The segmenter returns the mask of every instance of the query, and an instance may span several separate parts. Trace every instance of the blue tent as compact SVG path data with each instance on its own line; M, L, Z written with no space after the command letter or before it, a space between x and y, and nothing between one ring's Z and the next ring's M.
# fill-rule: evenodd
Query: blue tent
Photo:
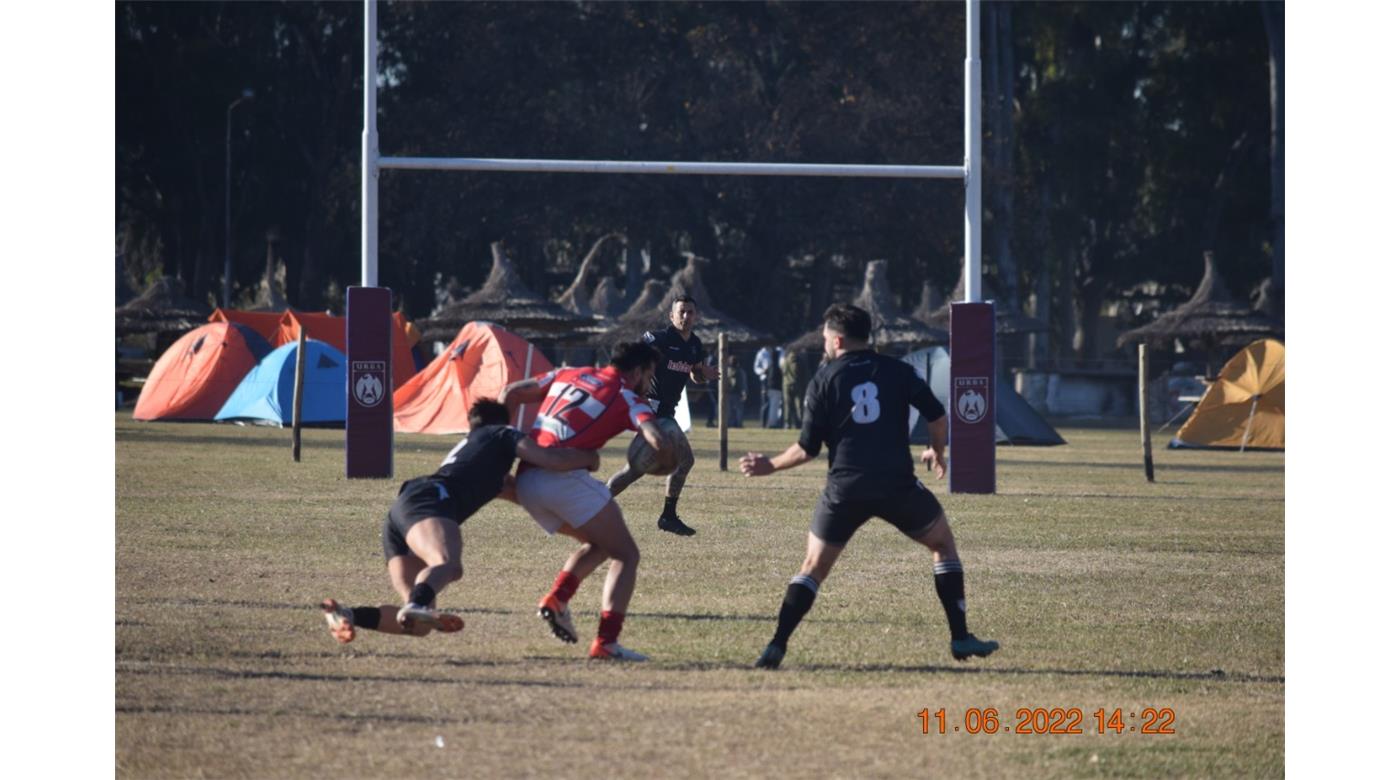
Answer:
M290 342L274 350L259 362L244 378L215 417L219 421L242 421L278 426L291 424L297 353L297 343ZM346 417L346 359L343 353L325 342L308 338L306 356L301 419L304 424L343 425Z
M1025 445L1057 445L1067 443L1058 433L1011 385L1010 381L997 381L995 393L995 439L998 444ZM943 347L930 347L909 354L902 359L914 367L917 375L926 381L946 410L951 408L949 396L951 360L948 350ZM921 414L911 407L909 420L911 444L925 444L929 434Z

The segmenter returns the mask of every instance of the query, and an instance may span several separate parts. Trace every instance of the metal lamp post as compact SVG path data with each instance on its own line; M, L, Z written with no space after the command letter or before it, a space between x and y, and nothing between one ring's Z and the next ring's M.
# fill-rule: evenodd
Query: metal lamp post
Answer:
M231 205L231 121L234 108L244 101L253 99L256 93L250 88L245 88L239 98L228 105L226 116L226 155L225 178L225 212L224 216L225 238L225 251L222 293L222 305L226 308L230 307L232 270L231 263Z

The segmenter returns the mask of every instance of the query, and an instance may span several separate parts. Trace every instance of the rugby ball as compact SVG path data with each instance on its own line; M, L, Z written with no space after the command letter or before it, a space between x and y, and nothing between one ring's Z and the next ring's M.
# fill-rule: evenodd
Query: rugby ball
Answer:
M639 432L628 446L627 460L630 468L641 473L651 475L668 475L676 469L675 449L673 449L663 458ZM655 421L661 430L662 434L674 442L677 436L683 436L674 420L665 418Z

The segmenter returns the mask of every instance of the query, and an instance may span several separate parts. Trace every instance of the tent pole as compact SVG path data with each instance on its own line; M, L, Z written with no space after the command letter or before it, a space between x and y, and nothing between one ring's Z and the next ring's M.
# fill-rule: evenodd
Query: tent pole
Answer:
M1252 422L1257 406L1259 396L1255 395L1252 400L1250 413L1247 422L1241 445L1240 452L1244 452L1246 448L1249 436L1252 426Z
M728 471L728 428L729 404L733 402L727 391L727 378L722 373L728 369L727 356L727 336L726 332L721 332L718 337L717 353L721 376L717 384L717 401L719 421L720 455L719 467L721 471Z
M293 456L294 462L301 462L301 452L302 403L304 388L306 329L303 324L299 329L296 365L295 370L292 415L293 441Z
M1151 434L1149 408L1148 361L1147 342L1139 342L1139 399L1141 436L1146 478L1148 482L1155 482L1151 447Z
M525 369L524 378L529 378L533 376L532 371L533 354L534 348L533 343L529 343L527 349L527 354L525 362ZM523 403L519 408L517 413L516 428L523 430L525 405Z

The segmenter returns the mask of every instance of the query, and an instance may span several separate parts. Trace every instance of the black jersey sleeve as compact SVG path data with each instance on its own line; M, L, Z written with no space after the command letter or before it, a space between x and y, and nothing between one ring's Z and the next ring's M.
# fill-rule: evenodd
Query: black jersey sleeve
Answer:
M910 399L910 405L919 411L928 422L933 422L944 416L946 411L933 392L929 385L921 379L911 365L907 370L908 377L912 384Z
M823 372L819 374L809 383L803 408L803 420L798 442L809 457L816 457L820 452L822 443L828 439L829 433L828 429L829 417L825 408L825 385Z
M499 437L500 445L504 453L507 453L512 459L517 457L517 448L521 440L526 437L526 433L511 426L507 425L502 427Z

